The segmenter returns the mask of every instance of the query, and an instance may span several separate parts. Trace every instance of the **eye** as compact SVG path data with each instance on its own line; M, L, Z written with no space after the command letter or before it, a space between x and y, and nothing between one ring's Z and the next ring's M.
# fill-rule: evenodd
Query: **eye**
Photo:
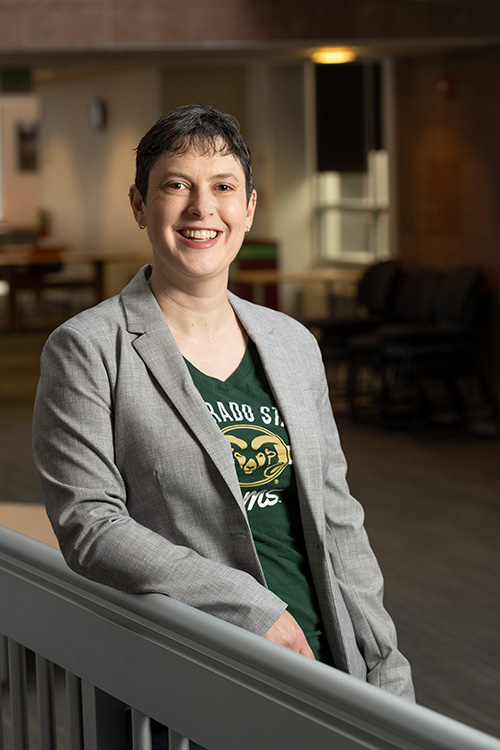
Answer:
M168 182L163 185L163 189L166 190L176 192L186 189L186 185L183 183L178 181L174 181L172 182Z
M221 192L229 192L233 190L232 186L224 183L217 186L216 189Z

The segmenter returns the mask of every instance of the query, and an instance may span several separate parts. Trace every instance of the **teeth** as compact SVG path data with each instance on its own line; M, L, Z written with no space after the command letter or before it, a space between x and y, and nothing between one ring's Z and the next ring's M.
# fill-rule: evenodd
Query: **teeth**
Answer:
M215 239L217 236L217 232L214 230L182 230L181 233L183 236L189 239L206 240Z

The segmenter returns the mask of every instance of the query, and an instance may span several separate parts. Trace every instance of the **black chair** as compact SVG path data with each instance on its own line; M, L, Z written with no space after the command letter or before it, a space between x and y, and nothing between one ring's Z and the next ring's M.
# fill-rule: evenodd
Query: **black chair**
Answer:
M472 418L470 404L463 386L466 379L474 384L474 390L496 428L500 429L500 413L483 370L476 346L476 333L483 323L484 299L481 270L474 266L462 266L450 272L444 277L436 297L432 322L404 332L380 331L382 386L382 417L386 423L410 416L411 424L419 426L430 423L437 415L446 411L463 426Z
M346 347L348 339L354 334L373 330L378 325L389 318L394 291L399 273L399 266L395 260L379 261L367 269L358 283L353 312L348 315L339 315L335 309L336 298L332 298L330 315L327 319L309 320L307 324L317 335L325 362L333 366L335 373L330 379L330 385L335 390L342 390L342 379L339 374L342 365L346 359Z
M431 321L440 280L440 275L436 270L427 268L408 273L401 277L396 288L391 320L374 326L370 331L350 336L346 344L348 366L347 391L350 415L356 417L367 408L371 411L379 408L381 393L382 363L382 348L386 336L406 335L417 327L427 326Z

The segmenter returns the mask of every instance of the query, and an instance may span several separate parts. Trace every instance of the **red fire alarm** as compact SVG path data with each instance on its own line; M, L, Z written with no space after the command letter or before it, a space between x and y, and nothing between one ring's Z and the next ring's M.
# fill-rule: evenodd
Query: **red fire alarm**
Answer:
M442 96L447 99L452 99L456 97L457 91L456 79L451 75L446 75L439 79L436 85L436 89L438 93Z

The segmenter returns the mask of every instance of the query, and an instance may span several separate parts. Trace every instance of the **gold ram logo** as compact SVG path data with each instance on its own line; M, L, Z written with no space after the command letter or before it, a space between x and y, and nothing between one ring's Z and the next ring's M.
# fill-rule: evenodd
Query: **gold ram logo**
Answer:
M233 455L240 485L247 487L258 486L269 483L277 478L290 462L290 449L279 436L262 427L247 425L231 425L222 430L231 445Z

